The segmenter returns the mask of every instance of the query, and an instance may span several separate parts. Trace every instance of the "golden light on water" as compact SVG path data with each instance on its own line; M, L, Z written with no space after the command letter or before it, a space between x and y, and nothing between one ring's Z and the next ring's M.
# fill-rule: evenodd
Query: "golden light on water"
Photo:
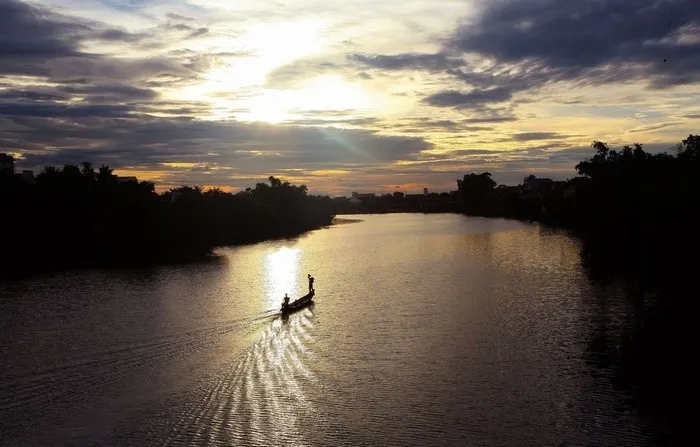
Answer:
M298 286L301 279L301 275L299 267L301 251L297 248L282 247L267 254L265 260L265 288L268 304L270 309L280 306L286 292L290 297L291 302L301 296L304 291L300 290Z

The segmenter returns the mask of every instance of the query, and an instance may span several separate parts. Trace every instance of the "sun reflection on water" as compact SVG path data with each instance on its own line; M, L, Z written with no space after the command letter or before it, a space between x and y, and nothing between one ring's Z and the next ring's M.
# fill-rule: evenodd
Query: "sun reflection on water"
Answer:
M298 289L298 285L300 278L299 268L301 251L297 248L282 247L268 254L265 259L265 287L267 302L269 308L279 307L283 300L284 294L287 293L292 301L300 297Z

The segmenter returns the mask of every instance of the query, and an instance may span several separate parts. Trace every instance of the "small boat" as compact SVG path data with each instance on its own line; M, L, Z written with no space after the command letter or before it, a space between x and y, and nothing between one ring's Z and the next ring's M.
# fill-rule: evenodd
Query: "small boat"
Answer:
M304 296L285 306L284 304L282 305L281 312L283 315L291 313L301 309L309 305L313 302L312 300L316 292L312 291Z

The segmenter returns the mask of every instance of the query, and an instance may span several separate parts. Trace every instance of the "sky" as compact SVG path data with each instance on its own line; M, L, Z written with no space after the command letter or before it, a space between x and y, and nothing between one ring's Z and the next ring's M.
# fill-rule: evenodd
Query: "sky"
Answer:
M235 0L0 0L0 151L15 155L18 169L40 170L47 165L77 164L84 161L111 166L116 174L154 181L159 192L184 184L238 191L274 175L295 184L306 184L313 194L348 195L352 192L447 191L456 189L456 180L468 173L490 172L499 184L517 185L529 174L563 180L576 176L575 164L593 154L590 144L597 139L615 147L638 142L651 152L671 149L688 135L700 133L700 1L692 0Z

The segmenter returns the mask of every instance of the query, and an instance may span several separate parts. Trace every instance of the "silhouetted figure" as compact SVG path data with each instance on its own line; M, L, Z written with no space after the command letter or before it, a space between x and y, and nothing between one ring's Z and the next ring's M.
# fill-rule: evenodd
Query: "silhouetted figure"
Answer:
M314 277L313 277L309 274L308 273L309 287L309 293L313 292L314 290Z
M286 292L283 301L282 307L283 311L285 309L289 306L289 302L290 298Z

